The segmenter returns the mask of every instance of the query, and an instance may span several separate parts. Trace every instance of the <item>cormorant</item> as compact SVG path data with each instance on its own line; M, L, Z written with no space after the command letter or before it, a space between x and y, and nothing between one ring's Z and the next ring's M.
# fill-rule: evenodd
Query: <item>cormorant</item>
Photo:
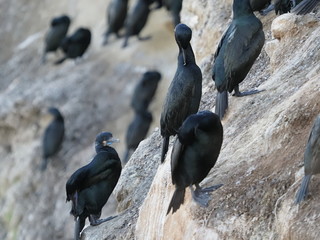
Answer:
M66 60L67 58L74 59L81 57L87 49L91 41L91 33L89 29L85 28L78 28L75 32L75 33L68 37L64 38L64 39L61 44L61 47L65 54L65 56L61 59L54 63L56 64L60 64Z
M215 113L222 119L228 107L228 92L236 91L234 95L239 97L257 93L260 91L239 92L239 85L245 78L256 59L259 55L264 44L265 38L261 21L253 14L249 0L234 0L233 5L233 19L227 30L222 37L214 56L214 61L212 71L212 78L215 82L217 92Z
M182 8L182 0L163 0L163 4L166 8L171 14L172 15L173 21L174 26L175 26L180 23L180 12Z
M46 54L49 52L53 52L57 50L59 48L62 41L66 35L71 21L69 17L65 15L61 15L63 16L53 18L50 24L50 28L45 37L45 47L44 52L42 58L42 62L45 63L46 61Z
M222 184L216 185L202 190L199 184L208 174L211 169L215 164L219 155L223 139L223 128L219 118L217 115L209 111L201 111L196 114L190 115L184 122L180 128L178 133L178 137L175 141L172 152L171 159L171 165L172 181L176 188L168 208L167 215L172 209L173 213L178 210L180 206L184 202L185 188L190 187L193 199L199 204L203 206L208 206L209 197L205 193L212 191L222 186ZM196 189L194 191L191 185L195 185Z
M138 83L135 88L132 98L131 103L131 107L137 112L142 111L140 112L145 112L147 109L153 98L155 93L158 86L158 82L159 82L161 78L161 74L159 72L155 71L148 71L143 74L142 78Z
M95 141L95 149L97 154L90 163L80 168L71 175L66 184L66 189L67 201L72 201L72 208L70 213L74 216L76 222L75 225L75 239L80 239L80 233L84 227L86 218L88 217L91 225L98 225L115 217L110 217L106 219L99 219L101 214L101 210L107 201L117 183L121 173L121 162L115 149L109 146L114 142L118 142L120 140L114 138L110 132L103 132L98 134Z
M202 74L200 68L196 65L195 57L190 42L192 35L192 31L186 24L178 24L175 28L175 38L179 48L178 63L177 69L174 77L169 87L163 107L160 120L161 134L163 138L163 142L161 158L161 162L163 162L169 146L169 137L176 134L183 122L188 116L197 112L200 104L202 89Z
M129 160L130 152L134 151L138 146L141 141L145 138L148 132L150 126L152 122L152 115L150 112L146 111L140 111L135 113L135 116L133 120L129 126L127 130L126 137L126 141L127 149L126 154L124 159L124 163L125 163Z
M50 124L47 127L44 134L42 143L43 153L43 158L41 168L42 172L43 171L47 168L48 158L54 156L60 149L63 141L65 129L64 126L64 119L63 117L57 108L52 107L48 109L48 111L54 118Z
M128 45L128 41L131 36L135 36L136 35L139 40L147 40L151 38L150 36L145 37L141 37L140 34L141 30L143 29L147 22L149 16L150 10L150 5L155 1L151 0L137 0L136 4L133 9L129 14L126 20L125 27L125 39L122 47L124 48Z
M107 20L108 28L105 34L104 33L104 38L103 45L106 45L108 40L109 35L112 33L116 34L117 38L120 38L119 31L123 28L125 20L127 15L128 7L128 0L112 0L109 5L107 9Z
M310 133L307 145L305 150L304 157L304 168L305 176L304 176L299 190L297 193L295 203L298 204L306 198L308 191L308 186L312 175L320 173L320 115L318 115L315 121L312 129Z

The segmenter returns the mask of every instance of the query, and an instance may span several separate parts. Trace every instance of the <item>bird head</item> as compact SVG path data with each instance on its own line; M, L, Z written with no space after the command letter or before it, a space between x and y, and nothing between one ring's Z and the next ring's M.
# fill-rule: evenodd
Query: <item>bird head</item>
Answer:
M177 43L181 49L182 51L184 63L185 66L186 64L186 59L185 52L184 50L189 46L192 36L192 30L186 25L181 23L177 25L174 30L175 34L175 38Z
M48 112L56 119L62 119L63 121L63 117L58 109L54 107L50 107L49 109L48 107Z
M112 133L108 132L102 132L97 135L95 143L97 149L98 146L98 148L105 147L112 144L112 143L119 142L119 139L117 139L113 138L113 137Z

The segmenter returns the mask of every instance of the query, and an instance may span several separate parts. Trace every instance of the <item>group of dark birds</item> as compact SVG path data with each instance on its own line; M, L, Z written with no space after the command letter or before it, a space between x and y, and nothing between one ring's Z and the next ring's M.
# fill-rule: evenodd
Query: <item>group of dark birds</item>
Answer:
M159 81L161 80L161 74L157 71L148 71L143 74L141 79L136 86L133 93L131 101L131 106L134 111L134 117L127 130L126 135L126 145L127 149L124 158L123 163L126 164L132 152L137 148L139 144L146 136L148 132L153 119L151 112L149 112L148 108L150 104L153 99L157 89Z
M173 20L174 25L180 23L180 13L182 6L182 0L137 0L134 5L132 9L128 13L128 0L112 0L107 9L107 23L108 27L104 36L103 45L107 44L110 34L114 33L118 39L124 36L125 40L122 46L127 47L130 36L136 36L140 40L147 40L151 38L151 36L141 37L140 33L145 26L148 20L150 12L155 9L159 9L163 6L172 14ZM120 31L124 28L124 33L120 35Z
M107 14L107 29L104 34L103 45L107 45L110 34L115 34L117 38L124 37L124 42L122 46L124 47L128 46L129 38L136 35L139 40L147 40L151 38L151 36L141 37L140 33L145 26L148 20L150 12L163 6L172 14L174 25L180 23L180 13L182 6L182 0L137 0L132 10L128 12L129 0L112 0L108 6L106 16ZM79 27L72 35L68 36L67 35L71 20L68 16L64 15L51 19L50 28L45 37L45 43L44 52L42 58L42 63L46 63L46 55L50 52L55 52L59 49L63 51L64 55L61 59L57 60L54 64L60 64L67 59L76 59L81 58L88 48L91 41L91 31L87 28ZM124 33L120 33L123 29Z
M168 207L167 214L178 210L184 200L185 191L188 186L191 190L193 199L201 206L207 206L209 201L208 193L219 188L222 184L202 189L199 185L214 166L219 156L223 139L223 127L221 123L228 107L228 93L234 92L235 96L240 97L260 92L258 91L239 92L239 85L245 78L262 49L265 39L262 23L252 12L259 11L265 13L274 6L276 13L282 13L297 9L298 13L310 12L319 0L292 1L286 0L279 0L272 3L268 0L233 0L233 19L222 37L215 53L212 69L212 78L215 83L217 91L215 113L206 110L198 112L202 93L202 73L196 62L194 53L191 45L192 31L187 25L180 23L180 12L183 1L157 0L138 0L137 4L127 18L128 0L112 0L108 10L108 18L109 26L104 39L106 44L110 34L114 33L120 38L120 29L125 26L125 45L127 45L129 36L136 35L140 38L139 34L146 22L150 11L150 5L156 2L158 8L164 5L171 11L176 25L174 31L175 39L179 49L176 72L170 85L164 102L160 120L160 130L163 140L160 163L164 162L169 148L170 136L176 136L173 144L171 156L171 175L175 190ZM117 142L109 132L103 132L97 135L95 142L96 155L90 163L80 168L71 175L66 184L66 190L67 200L72 202L71 214L75 217L75 239L80 239L80 234L88 217L91 225L97 225L113 218L100 219L101 211L117 183L120 176L122 167L120 159L115 149L110 146L113 142ZM161 74L155 70L144 73L133 94L131 105L135 113L134 119L128 128L126 137L127 151L123 164L127 162L131 152L135 150L140 142L146 135L152 120L152 116L148 109L150 103L154 96ZM57 62L62 63L66 58L74 58L81 56L90 43L90 30L80 29L70 37L65 37L71 20L65 15L52 20L51 29L47 35L45 54L60 47L65 53L65 57ZM308 186L311 176L320 172L320 114L316 120L310 134L304 156L305 176L296 197L296 203L300 203L307 195ZM55 117L46 130L43 139L43 161L41 169L45 170L48 158L53 156L59 151L64 135L64 118L56 108L50 108L49 112Z
M91 41L91 33L89 29L81 27L76 30L71 36L67 36L67 34L71 21L69 17L64 15L57 17L53 18L50 25L50 28L45 37L45 47L42 59L42 62L45 63L46 61L46 54L49 52L55 52L59 49L63 50L64 55L61 59L55 62L55 64L60 64L69 58L74 59L80 58L84 54L88 47Z

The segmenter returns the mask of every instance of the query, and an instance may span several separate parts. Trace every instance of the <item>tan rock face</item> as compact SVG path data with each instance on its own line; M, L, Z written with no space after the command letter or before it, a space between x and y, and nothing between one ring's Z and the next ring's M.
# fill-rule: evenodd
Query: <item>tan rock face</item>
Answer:
M159 132L159 117L163 100L176 68L177 47L174 40L170 16L163 10L153 12L143 35L152 34L152 40L141 43L132 38L128 49L120 49L122 42L115 40L104 48L100 47L105 24L106 1L98 1L94 4L84 1L56 1L55 5L48 1L11 2L0 0L5 14L0 14L0 36L6 47L0 58L0 106L0 239L71 239L73 234L73 219L69 214L70 206L65 203L64 184L72 172L89 161L93 155L93 139L98 131L110 130L122 140L132 115L129 108L130 95L144 70L158 69L163 75L155 101L151 106L154 116L153 126L149 138L142 142L125 167L112 197L102 213L102 217L113 214L117 205L118 217L97 227L88 227L84 230L82 239L232 239L320 239L320 233L318 228L320 196L320 178L315 176L311 181L310 190L311 196L298 207L293 204L295 193L300 184L304 148L315 116L320 113L320 41L319 12L303 16L288 14L276 17L273 13L266 17L258 16L263 23L266 37L266 44L249 74L239 87L244 90L257 88L266 90L258 94L242 98L229 97L229 108L224 123L224 141L218 162L201 185L206 186L223 183L223 187L212 193L208 208L200 207L192 201L188 188L186 192L185 202L175 214L165 215L174 190L170 174L170 147L166 162L160 166L161 138ZM203 74L203 93L200 109L214 110L216 92L211 77L211 67L214 53L231 17L231 0L221 1L183 0L182 21L193 29L192 45ZM46 66L39 66L42 50L42 37L52 15L57 15L62 12L72 14L72 31L81 24L93 28L93 41L86 59L77 65L69 61L59 67L51 65L56 56L50 55ZM41 174L37 168L41 158L40 142L43 130L49 120L44 117L45 108L51 105L58 106L66 118L66 138L62 149L56 158L49 164L47 173ZM115 146L122 158L124 143Z

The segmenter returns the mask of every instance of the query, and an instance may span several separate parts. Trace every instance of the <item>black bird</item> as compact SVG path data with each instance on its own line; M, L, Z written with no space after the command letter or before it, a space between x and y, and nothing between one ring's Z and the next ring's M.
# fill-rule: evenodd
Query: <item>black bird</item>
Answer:
M200 68L196 65L195 57L190 42L192 35L191 29L186 24L178 24L175 28L175 38L179 48L178 63L177 69L174 77L169 87L163 107L160 120L161 134L163 138L163 142L161 160L162 163L168 150L169 141L169 137L176 134L183 122L188 116L197 112L199 108L202 91L202 74Z
M171 14L172 15L173 21L174 26L175 26L180 23L180 12L182 8L182 0L163 0L163 4L166 8Z
M75 33L68 37L64 38L64 39L61 44L61 47L65 54L65 55L62 59L58 60L55 64L60 64L66 60L67 58L74 59L81 57L84 54L88 47L91 41L91 33L89 29L85 28L78 28L75 32Z
M46 169L48 161L48 157L49 158L55 155L60 149L63 141L65 129L64 126L64 119L63 117L57 108L52 107L48 109L48 111L54 118L50 124L47 127L44 134L42 143L43 153L43 158L41 168L42 172Z
M159 81L161 80L161 75L159 72L155 71L148 71L143 74L142 78L138 83L135 88L132 98L131 103L131 107L137 112L144 112L146 111L154 96L158 86Z
M286 13L290 12L291 8L291 0L276 0L274 4L275 12L275 13L280 15Z
M180 206L184 202L185 188L190 187L193 199L199 204L203 206L208 206L209 197L205 194L222 186L222 184L216 185L202 190L199 184L208 174L211 169L215 164L219 155L223 139L223 128L219 118L217 115L209 111L201 111L196 114L190 115L184 122L179 130L178 135L173 147L171 158L171 165L172 181L176 188L168 208L167 214L173 209L173 213L178 210ZM196 187L195 191L193 190L192 185Z
M250 0L250 4L252 11L261 11L261 10L266 8L271 4L271 0Z
M124 160L124 164L125 162L126 164L129 159L130 153L136 149L141 141L145 138L148 132L150 126L152 122L152 114L147 111L143 111L145 112L139 111L141 112L136 112L133 120L129 126L127 130L126 137L126 141L127 149L126 154Z
M308 142L305 150L304 157L304 169L305 175L303 179L299 190L297 193L295 203L297 204L304 200L306 197L308 193L308 186L312 175L320 173L320 115L318 115L314 123L313 127L309 136Z
M265 38L261 21L253 14L249 0L234 0L233 5L233 19L227 30L222 37L214 56L214 61L212 71L212 78L215 82L217 92L215 113L222 119L228 107L228 95L227 91L231 93L234 90L237 97L258 93L258 90L240 93L239 89L239 85L245 78L256 59L259 55L264 44Z
M136 4L133 9L129 14L126 20L125 27L125 38L122 48L126 47L128 44L129 38L136 35L139 40L147 40L151 38L150 36L145 37L141 37L140 34L141 30L143 29L147 22L149 15L150 11L150 5L154 2L151 0L137 0Z
M127 15L128 7L128 0L112 0L109 5L107 9L107 20L108 28L105 34L104 33L104 38L103 45L107 45L109 35L112 33L116 34L117 38L121 38L120 37L119 31L123 28L125 20Z
M72 208L70 213L75 217L75 239L79 239L80 233L84 227L86 218L88 217L91 225L98 225L115 217L110 217L106 219L100 219L101 211L116 185L120 176L122 167L121 166L121 162L115 149L109 146L114 142L118 142L118 140L113 138L111 133L107 132L103 132L98 134L95 141L95 145L96 155L90 163L80 168L71 175L66 184L66 189L67 201L72 201Z
M71 21L69 17L65 15L61 15L63 16L56 17L52 19L50 24L50 28L45 37L45 47L44 52L42 58L42 62L45 63L46 61L46 54L49 52L54 52L59 48L62 41L66 35Z

